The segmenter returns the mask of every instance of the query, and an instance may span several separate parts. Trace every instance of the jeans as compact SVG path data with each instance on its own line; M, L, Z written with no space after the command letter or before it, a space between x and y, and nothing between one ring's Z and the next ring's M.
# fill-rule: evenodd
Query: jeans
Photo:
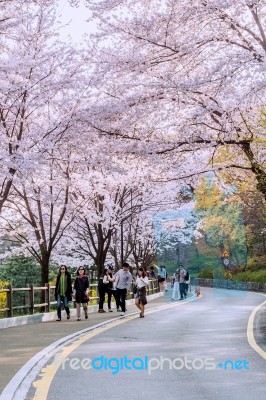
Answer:
M71 314L70 313L69 309L67 296L61 296L59 293L57 296L57 314L58 318L61 318L61 302L63 302L65 310L66 310L67 315Z
M115 291L112 290L109 286L105 285L106 286L98 286L99 300L99 309L103 309L103 307L105 300L105 294L108 294L108 309L111 309L111 297L113 294L115 298Z
M99 300L99 309L103 309L103 305L105 300L105 292L106 294L105 287L103 286L99 287L98 286Z
M107 292L108 296L108 309L111 309L111 299L113 294L115 300L116 302L116 290L113 290L109 287Z
M186 291L186 284L184 283L180 283L180 293L181 299L186 298L187 294Z
M116 304L117 308L121 307L123 313L124 311L125 313L126 305L126 299L127 289L121 289L117 288L116 293Z

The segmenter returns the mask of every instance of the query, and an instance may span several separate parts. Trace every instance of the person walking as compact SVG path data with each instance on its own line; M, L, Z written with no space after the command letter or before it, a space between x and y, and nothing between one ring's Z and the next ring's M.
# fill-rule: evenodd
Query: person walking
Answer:
M180 276L180 274L179 269L177 269L174 275L173 290L171 299L174 300L178 300L179 292Z
M186 270L185 283L185 294L187 297L189 287L190 279L190 275L187 269L184 270Z
M108 269L108 287L107 291L108 299L108 312L113 312L112 308L111 310L111 305L112 295L114 296L115 302L116 300L116 292L114 289L115 276L114 275L114 268L112 264L109 264L107 265Z
M150 279L156 279L155 270L154 272L154 268L152 265L150 268Z
M185 299L187 295L186 294L186 275L187 271L185 269L182 265L180 265L179 270L180 278L180 282L179 286L180 290L180 296L179 300L181 300Z
M144 307L147 303L146 292L146 288L149 284L149 280L146 274L146 273L142 267L141 266L138 270L138 275L135 282L136 288L135 301L135 305L139 308L140 312L140 318L144 318Z
M106 312L103 307L105 299L105 295L107 292L108 298L108 311L112 313L111 304L111 297L114 292L112 291L113 283L115 279L112 274L112 267L109 265L104 268L104 269L99 279L98 285L99 301L99 306L98 313L104 313Z
M72 299L72 289L71 276L67 269L66 265L61 265L60 269L59 267L59 272L56 279L55 295L55 299L57 302L57 320L55 321L61 321L61 302L63 302L65 310L67 315L67 319L70 319L69 301L73 300Z
M164 291L165 285L165 283L164 283L166 279L166 270L164 266L162 264L159 268L158 273L158 282L160 291Z
M121 316L125 316L126 306L126 300L127 290L129 290L131 286L132 278L133 280L132 275L129 271L129 264L126 262L124 262L121 269L116 273L115 281L114 286L116 289L116 302L117 310L118 312L121 306L122 313L121 311Z
M166 268L164 265L165 273L165 281L163 283L163 288L166 293L168 291L167 287L167 283L168 273Z
M108 270L104 268L104 269L101 274L98 281L98 288L99 304L98 313L104 313L106 312L103 307L104 302L105 298L105 292L106 294L105 288L106 284L105 279L107 271Z
M77 269L76 278L74 284L74 297L76 301L77 318L77 322L81 320L81 312L80 314L81 304L82 304L85 316L85 319L88 319L88 313L89 291L89 281L88 277L85 273L85 267L81 266Z

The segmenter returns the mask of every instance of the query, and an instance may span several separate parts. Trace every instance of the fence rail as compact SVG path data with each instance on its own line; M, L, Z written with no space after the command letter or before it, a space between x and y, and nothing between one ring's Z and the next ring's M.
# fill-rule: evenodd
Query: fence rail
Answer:
M237 290L255 291L260 292L266 293L266 284L261 283L236 281L228 279L213 279L195 278L191 278L191 284L194 286L202 286L219 288Z
M31 315L35 313L37 309L41 309L41 312L49 312L53 310L57 302L54 300L55 296L54 297L55 286L48 283L44 286L40 287L36 287L32 284L25 288L15 288L10 285L4 289L0 289L0 301L3 306L0 310L0 318L10 317L14 317L14 311L19 310L27 310L27 314L22 315ZM98 291L98 287L97 283L92 283L94 284L90 284L89 291L91 301L98 301L99 297ZM149 280L149 286L147 290L147 294L151 294L155 293L159 291L158 283L156 279L151 279L153 280ZM14 299L14 293L24 293L26 292L26 296L24 296L23 300L25 304L16 305ZM35 302L36 296L36 292L44 293L45 302ZM134 297L133 292L133 287L130 288L132 289L128 292L127 297L128 299ZM75 302L73 299L73 304L75 308ZM38 297L42 298L41 294ZM96 296L92 295L96 293Z

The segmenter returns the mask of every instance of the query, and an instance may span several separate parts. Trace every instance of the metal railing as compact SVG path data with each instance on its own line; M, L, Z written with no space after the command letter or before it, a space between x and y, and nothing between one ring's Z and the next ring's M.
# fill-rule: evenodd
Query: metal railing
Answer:
M48 283L41 287L37 287L32 284L25 288L15 288L9 285L4 289L0 289L0 301L6 305L2 308L0 308L0 318L9 317L14 317L14 311L25 310L27 311L22 315L33 315L38 308L42 312L47 312L54 311L57 302L54 300L55 296L54 297L55 286ZM98 302L99 298L98 289L98 283L90 284L89 290L90 298L90 302ZM158 282L155 278L149 281L149 285L147 289L147 295L155 293L159 291ZM22 302L25 304L15 305L19 301L14 301L14 295L17 293L27 294L22 297ZM133 290L133 286L127 294L127 299L134 298ZM35 302L37 297L42 299L42 294L44 291L44 302ZM4 298L1 300L1 294L5 294ZM75 308L75 302L73 299L73 304ZM36 292L38 295L36 296Z
M218 288L229 289L233 290L254 291L266 293L266 284L262 283L248 282L244 282L228 279L213 279L205 278L207 279L201 278L191 278L191 284L194 286L202 286Z

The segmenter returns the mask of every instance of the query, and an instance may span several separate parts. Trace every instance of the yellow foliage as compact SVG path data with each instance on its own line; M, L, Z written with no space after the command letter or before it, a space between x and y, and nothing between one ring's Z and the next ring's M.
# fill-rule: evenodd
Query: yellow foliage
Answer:
M236 149L237 148L232 148L232 145L225 145L217 150L213 159L212 158L212 163L216 164L229 163L227 162L234 163L240 157L242 153L241 151Z
M214 227L219 227L219 231L220 235L226 236L230 236L230 239L233 243L237 238L237 231L236 231L234 226L228 218L224 218L223 216L209 216L204 218L202 222L205 229L203 230L207 231Z
M196 209L201 209L205 210L211 207L217 206L220 202L221 200L222 193L218 187L218 186L214 185L210 185L206 178L202 178L200 183L197 187L195 191L196 199L197 197Z
M1 293L0 294L0 309L6 308L7 306L7 293L5 292ZM5 281L0 281L0 289L6 289L9 284L9 282ZM4 317L5 316L5 312L0 312L0 317Z
M224 279L232 279L233 277L232 273L229 271L224 271Z

